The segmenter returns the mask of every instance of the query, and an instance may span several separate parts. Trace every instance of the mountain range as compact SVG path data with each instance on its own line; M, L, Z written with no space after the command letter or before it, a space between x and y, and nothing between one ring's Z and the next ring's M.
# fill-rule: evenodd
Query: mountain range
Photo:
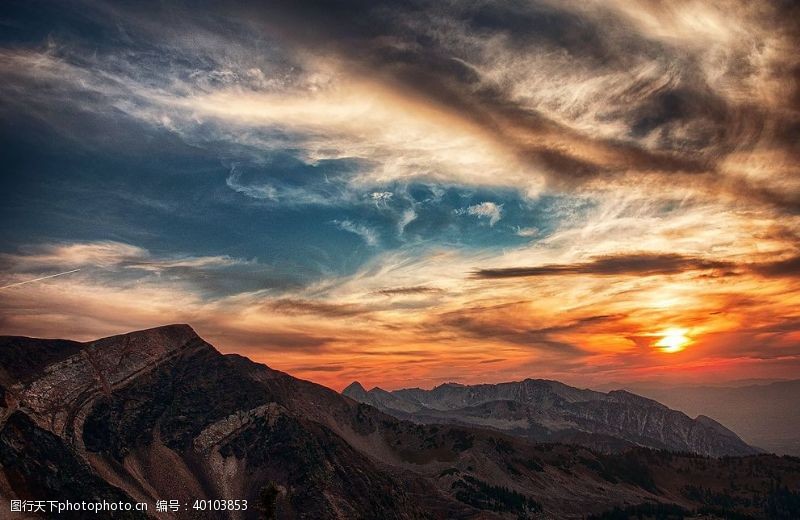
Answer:
M447 383L428 390L418 388L389 391L377 388L367 391L357 382L352 383L342 393L360 402L370 404L387 413L399 418L427 424L443 423L469 425L489 428L539 442L569 442L607 451L620 451L633 445L713 456L751 455L760 451L745 443L733 432L711 418L701 415L695 419L652 400L621 390L606 393L572 387L556 381L527 379L520 382L472 385Z
M691 415L705 414L710 416L735 430L745 441L773 453L800 456L800 395L800 380L789 380L749 384L706 386L673 386L639 385L630 386L630 390L663 403Z
M171 325L87 342L0 336L0 510L7 514L12 500L133 501L149 503L149 512L108 512L107 518L453 519L600 518L702 514L706 518L797 518L800 513L800 459L756 453L719 426L719 435L698 445L708 449L724 441L744 454L718 458L698 454L633 446L625 449L597 450L576 444L542 442L488 425L428 424L404 420L322 386L293 377L237 355L222 355L186 325ZM192 509L193 502L204 499L248 500L248 510L213 512ZM598 399L597 408L621 418L633 407L618 415L619 404L643 399L626 393ZM548 382L549 391L575 406L583 402L567 388ZM182 505L179 511L154 514L155 501L175 499ZM443 403L456 398L464 389L445 387ZM67 513L62 518L85 518L84 513ZM521 383L537 389L542 383ZM492 402L514 403L513 398Z

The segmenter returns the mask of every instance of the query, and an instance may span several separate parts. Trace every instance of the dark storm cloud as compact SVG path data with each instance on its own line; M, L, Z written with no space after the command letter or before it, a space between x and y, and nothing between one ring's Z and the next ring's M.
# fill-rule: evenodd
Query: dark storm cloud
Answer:
M643 253L641 254L626 254L595 257L591 261L572 264L549 264L531 267L519 267L492 269L481 269L474 272L473 277L483 279L493 279L569 275L592 275L611 276L628 275L637 276L675 274L691 271L733 268L735 264L723 261L709 260L676 254L665 254Z

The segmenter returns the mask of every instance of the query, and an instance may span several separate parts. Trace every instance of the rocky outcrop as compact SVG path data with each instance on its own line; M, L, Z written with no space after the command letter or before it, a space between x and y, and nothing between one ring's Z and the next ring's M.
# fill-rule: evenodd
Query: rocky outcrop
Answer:
M170 357L194 347L206 345L188 325L171 325L124 335L111 337L84 344L70 355L54 363L43 366L37 378L29 382L17 381L6 390L16 396L17 404L30 410L32 416L41 424L59 434L73 434L75 427L75 421L81 417L83 409L89 407L100 396L109 397L115 388L122 386L136 376L154 368ZM49 350L58 351L61 347L57 343Z
M759 452L720 424L703 417L692 419L655 401L624 391L601 392L571 387L555 381L528 379L520 382L474 385L469 386L452 383L443 384L428 391L417 388L388 392L379 388L368 391L351 384L343 393L361 402L368 403L398 417L422 423L443 422L488 427L538 441L580 442L595 448L609 447L622 449L632 445L717 456L754 454ZM619 439L617 443L607 442L609 438Z

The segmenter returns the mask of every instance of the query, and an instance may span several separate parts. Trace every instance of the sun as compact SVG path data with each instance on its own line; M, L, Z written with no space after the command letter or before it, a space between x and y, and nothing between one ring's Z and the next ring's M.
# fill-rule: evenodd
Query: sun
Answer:
M686 335L688 331L687 329L679 328L669 328L658 334L662 337L657 343L656 341L655 346L660 348L664 353L675 353L683 350L691 341Z

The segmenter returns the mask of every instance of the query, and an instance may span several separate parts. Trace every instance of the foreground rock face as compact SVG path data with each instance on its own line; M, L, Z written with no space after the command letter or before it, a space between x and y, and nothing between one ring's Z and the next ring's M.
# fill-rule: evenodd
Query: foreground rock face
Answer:
M729 510L764 518L799 513L800 460L765 455L719 459L640 449L607 455L574 445L538 444L499 432L456 425L425 425L396 419L371 406L234 355L223 356L185 325L174 325L84 343L12 337L0 337L0 395L5 405L0 410L0 508L5 516L11 499L140 501L150 503L151 517L157 500L176 500L190 505L189 510L157 515L161 518L311 518L315 519L508 518L577 518L630 504L663 503L686 513L702 507ZM197 499L248 499L247 511L203 512L190 508ZM518 412L515 399L484 402L494 414ZM450 388L441 394L441 402L470 405L460 389ZM533 386L526 395L540 395L537 401L561 402ZM605 417L614 411L576 411L576 416ZM580 394L566 389L562 398L580 405ZM112 518L145 518L140 512L107 514ZM347 391L362 399L370 394L355 387Z
M421 423L450 423L487 427L537 441L567 441L613 451L633 446L688 452L716 457L754 454L760 451L748 445L727 428L707 417L701 416L695 419L652 400L625 391L599 392L571 387L555 381L529 379L519 382L467 386L449 383L428 391L416 388L388 392L379 388L367 391L356 381L342 393L360 402L367 403L397 417Z

